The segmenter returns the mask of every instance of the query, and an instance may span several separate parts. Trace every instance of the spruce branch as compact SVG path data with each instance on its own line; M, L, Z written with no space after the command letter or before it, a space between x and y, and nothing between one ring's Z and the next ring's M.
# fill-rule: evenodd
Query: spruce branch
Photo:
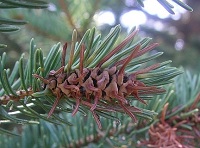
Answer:
M37 0L33 2L32 2L25 0L20 1L20 0L15 1L11 0L1 0L2 3L0 4L3 6L11 6L11 8L15 7L17 8L21 7L19 8L26 8L37 9L46 8L48 7L48 3L44 2L46 1L41 1Z
M7 36L6 33L16 32L16 31L20 30L20 27L18 26L24 25L28 23L28 21L15 19L8 18L6 14L6 16L2 16L7 12L8 8L9 10L12 9L12 10L18 8L38 9L43 9L48 7L48 3L44 1L36 0L32 1L26 0L0 0L0 9L1 13L0 17L0 31L1 35L3 35ZM0 43L0 48L5 48L6 46ZM4 13L3 15L2 13L3 11Z
M151 66L145 66L147 61L151 60L158 56L158 54L149 56L141 56L154 48L158 44L153 44L149 45L151 39L147 38L135 42L133 39L138 31L131 32L124 41L112 50L113 47L119 36L120 26L115 26L104 39L101 39L100 34L94 37L95 29L87 30L80 43L76 41L76 33L74 32L72 36L73 43L71 45L71 55L68 62L65 64L66 55L61 53L60 47L60 43L53 46L45 59L42 50L36 47L33 40L31 39L28 60L24 59L24 55L21 56L10 75L9 69L5 69L6 54L3 54L1 61L1 92L0 102L2 106L4 106L8 113L11 105L16 114L22 114L26 116L26 118L32 118L36 120L43 119L55 124L64 123L70 125L72 124L70 122L59 117L59 112L68 112L73 114L74 116L77 111L84 112L88 110L92 110L93 116L100 128L102 126L98 116L115 120L119 120L116 117L106 112L118 112L122 113L126 112L132 119L136 121L135 115L138 117L148 120L152 120L156 114L156 110L152 111L147 108L137 101L147 104L144 100L148 100L148 96L152 97L154 95L163 93L165 91L160 87L170 82L173 77L180 74L180 71L167 65L169 62L158 63ZM60 72L65 71L69 76L78 69L83 72L83 67L88 68L96 68L100 67L104 68L115 65L119 71L118 83L125 83L122 80L123 71L128 71L137 84L139 86L131 86L129 92L133 89L140 90L135 92L135 96L130 97L126 100L120 99L128 103L129 102L133 102L128 105L118 104L116 101L110 104L109 100L99 100L98 104L93 103L88 101L88 98L83 96L80 101L72 96L60 96L59 92L53 90L55 82L51 81L52 76L57 75L59 76L57 82L64 78ZM138 68L132 69L128 64L133 65ZM63 48L64 53L66 53L66 45ZM6 118L6 114L2 114L2 118ZM60 89L64 92L66 90L61 87ZM110 70L111 74L112 72L115 68ZM45 113L49 112L48 117ZM111 52L110 53L106 55L107 52ZM20 74L18 76L16 71ZM107 61L110 64L106 64Z
M38 0L33 2L29 1L26 1L22 0L24 1L19 0L15 1L16 0L1 0L0 3L1 1L0 5L0 9L6 9L21 8L38 9L47 8L49 4L44 1L38 1ZM20 28L14 25L23 25L27 23L27 21L21 20L17 20L13 19L5 18L0 17L0 32L11 32L19 30Z
M53 144L57 147L76 147L87 146L91 145L96 146L111 147L109 146L118 147L124 145L132 147L136 147L137 144L147 146L148 141L141 140L146 136L146 132L150 129L150 130L154 130L152 127L153 125L156 130L166 127L166 130L159 131L159 134L165 133L167 129L177 131L173 128L184 129L184 131L189 131L185 138L188 138L189 141L196 141L196 147L198 144L199 120L190 120L193 119L199 119L199 111L189 112L196 108L199 108L199 100L200 96L198 92L194 92L190 94L190 89L194 87L199 88L199 82L200 76L192 75L188 72L176 77L175 84L171 84L166 94L158 96L154 96L146 107L146 109L155 110L158 114L151 123L144 120L140 120L139 122L134 124L129 117L124 116L120 113L115 114L119 118L120 124L115 119L111 120L107 118L102 118L102 130L99 130L91 115L83 116L83 113L79 113L73 118L70 114L62 113L61 115L63 119L68 119L75 126L57 125L46 122L42 120L39 125L28 125L23 128L22 137L8 137L5 135L0 135L1 143L6 146L11 147L15 146L15 141L18 141L19 147L23 144L26 147L30 147L34 143L38 147L49 147L53 145ZM170 108L174 108L180 104L180 99L183 97L178 97L179 91L184 91L191 96L195 95L196 97L188 99L187 98L187 102L192 100L192 105L188 106L186 110L179 112L177 118L166 119L166 115L172 113ZM191 77L193 81L188 84L184 79L190 79ZM191 139L191 133L197 139ZM180 84L184 86L187 84L188 88L184 87L180 87ZM156 125L163 123L164 121L165 125L157 126ZM177 132L170 135L176 136ZM185 142L184 146L181 142L183 147L187 146ZM165 139L169 136L169 135L163 138ZM163 143L167 143L166 139ZM16 135L20 133L15 132ZM185 120L189 120L186 123ZM156 136L152 137L155 138ZM141 141L138 143L136 142Z
M174 6L173 3L168 2L170 1L165 0L156 0L171 14L175 14L175 12L173 10ZM186 10L190 11L191 13L193 10L193 9L185 3L179 0L171 0L171 2L174 2L175 3ZM146 0L137 0L138 4L145 8L145 6L143 2L144 1Z
M141 140L139 146L143 146L152 147L152 146L157 147L169 146L176 147L198 147L199 143L198 139L200 138L199 134L200 128L200 122L199 117L200 113L199 108L200 110L200 86L199 79L200 77L196 75L191 75L188 71L182 75L177 77L175 83L175 88L171 88L177 91L169 98L164 106L162 110L158 116L157 122L154 122L149 129L149 139ZM182 87L183 84L187 84L186 87ZM178 92L185 92L185 94L181 94ZM189 90L194 90L192 92ZM187 98L185 101L185 96Z
M24 12L20 14L25 20L18 20L9 18L8 19L6 14L6 18L2 15L0 18L0 32L4 32L5 33L10 32L17 31L21 28L17 25L20 25L26 24L29 22L28 28L39 34L46 36L46 35L55 41L68 40L70 36L66 36L70 30L75 29L77 30L79 36L78 37L82 36L86 30L89 26L89 20L93 17L95 12L98 8L100 4L99 0L92 1L86 4L84 2L79 3L79 5L73 2L70 2L68 7L64 4L66 3L61 0L58 2L54 2L57 8L61 7L61 10L56 10L60 13L52 13L47 11L43 11L43 12L40 16L40 21L38 21L38 16L36 15L31 11L24 11ZM0 5L0 9L12 9L19 8L38 9L42 8L40 9L48 8L49 4L47 2L38 0L37 1L23 0L24 1L19 0L15 1L16 0L2 0ZM165 0L160 0L159 2L164 5L165 8L172 13L174 13L172 9L172 4L167 4L170 3ZM187 10L192 11L192 8L187 5L179 0L172 0L176 3ZM80 18L86 11L89 16L84 20L85 19L80 20ZM64 19L60 16L61 11L65 13L67 19ZM82 13L80 8L79 11L73 11L79 8L76 7L79 7L84 8ZM138 3L143 6L143 0L138 0ZM46 24L45 26L44 23L48 21L51 21L51 25ZM79 23L76 23L72 20L76 20L76 19L80 21ZM55 30L55 27L56 25L56 28L60 28L59 30ZM69 25L66 25L66 20L68 20L67 21ZM81 24L82 28L79 27ZM53 21L56 19L58 21ZM79 12L80 14L76 13ZM53 26L54 28L51 27Z

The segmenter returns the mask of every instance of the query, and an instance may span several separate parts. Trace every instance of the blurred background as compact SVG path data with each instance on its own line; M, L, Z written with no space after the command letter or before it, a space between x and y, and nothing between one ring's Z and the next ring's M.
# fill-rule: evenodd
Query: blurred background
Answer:
M14 33L0 33L0 42L9 45L7 48L1 49L0 56L5 50L9 56L9 63L8 67L11 67L23 52L28 53L30 39L34 37L37 46L47 52L49 51L53 44L59 42L63 43L67 41L70 42L73 29L77 29L79 38L81 38L87 29L89 29L95 26L98 32L105 36L110 29L117 24L121 24L122 28L122 34L126 34L134 25L140 29L139 37L152 37L154 42L160 43L160 46L151 52L163 51L165 54L158 59L162 61L167 60L172 60L172 66L182 67L196 73L200 70L200 64L199 60L200 52L200 1L194 0L182 0L193 8L194 12L189 12L174 3L174 15L169 14L156 0L144 0L144 8L139 5L135 0L66 0L49 0L49 5L48 9L36 9L32 10L28 9L18 9L8 10L4 9L0 11L1 16L5 18L11 18L21 20L25 20L29 22L27 25L20 26L21 30Z

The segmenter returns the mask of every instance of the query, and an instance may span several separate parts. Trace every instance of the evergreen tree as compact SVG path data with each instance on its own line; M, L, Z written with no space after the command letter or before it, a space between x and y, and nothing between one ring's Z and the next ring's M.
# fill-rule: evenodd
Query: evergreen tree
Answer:
M94 15L100 2L98 0L85 3L81 1L78 6L79 11L75 11L77 1L65 1L61 0L48 4L42 1L25 1L1 0L0 7L3 9L11 9L11 11L2 14L5 18L0 18L0 30L2 33L15 31L20 29L15 25L24 25L28 22L39 29L33 30L39 35L50 35L51 40L60 41L72 39L61 48L61 43L57 43L48 51L47 57L42 49L36 46L34 39L31 39L29 47L29 56L22 54L20 58L14 65L12 69L6 68L7 58L7 52L4 52L0 58L0 108L1 138L0 142L3 147L82 147L86 146L93 147L139 147L143 146L148 147L195 147L199 145L198 141L200 128L199 125L200 76L186 72L180 76L176 77L184 71L170 66L171 60L156 64L152 61L163 54L162 52L157 52L153 54L147 54L158 45L155 43L150 43L152 39L136 37L138 31L135 27L123 41L120 32L121 28L119 25L112 28L105 37L98 33L95 28L87 29L93 25L90 20ZM164 0L157 0L171 13L173 13L172 5ZM26 21L22 20L16 20L19 16L10 17L16 12L15 8L23 8L19 10ZM193 10L187 5L177 0L173 0L178 4L189 11ZM53 11L53 5L59 10L54 13L45 13L45 11ZM41 15L41 20L48 20L45 25L42 25L43 21L38 20L37 15ZM8 41L7 45L0 43L1 50L10 45ZM35 9L39 10L25 11L24 8ZM48 8L41 14L40 8ZM60 27L60 33L54 29L56 27ZM137 1L143 7L143 1L137 0ZM74 29L71 37L69 32ZM63 19L62 12L66 12ZM8 38L7 34L0 34ZM66 20L69 27L65 26ZM172 82L176 76L175 83ZM50 39L45 39L47 43ZM18 46L13 43L13 47Z

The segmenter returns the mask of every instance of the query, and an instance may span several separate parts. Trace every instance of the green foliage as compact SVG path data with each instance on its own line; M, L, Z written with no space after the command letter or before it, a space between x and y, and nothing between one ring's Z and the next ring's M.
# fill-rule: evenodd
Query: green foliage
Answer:
M44 33L44 31L48 32L53 30L55 30L51 28L57 26L56 32L52 32L49 34L54 34L54 38L58 38L61 34L62 38L65 38L64 35L67 32L69 32L68 28L70 27L70 29L75 29L79 30L80 35L84 35L82 34L87 30L82 30L89 27L89 23L88 19L91 19L94 15L99 5L99 1L97 0L93 1L89 0L89 2L87 1L76 1L78 0L67 2L69 1L64 1L62 0L57 2L53 1L49 1L49 3L54 5L54 3L57 10L57 13L46 13L50 11L51 11L50 8L49 4L45 1L39 0L34 1L26 0L1 0L0 2L0 9L7 9L11 10L15 8L41 9L48 8L50 9L48 10L46 10L41 13L36 15L35 16L33 11L27 11L23 9L23 16L26 20L9 19L10 15L5 15L8 18L5 18L1 16L0 19L0 32L11 32L16 31L20 29L17 25L23 25L29 22L35 26L38 26ZM174 6L165 0L158 0L158 1L169 13L174 14L173 10ZM179 0L171 0L174 2L185 9L192 12L192 8ZM137 0L138 3L143 7L144 7L144 3L142 2L145 0ZM50 22L49 21L51 22L49 26L49 24L43 25L45 21L46 22ZM62 16L61 14L62 10L65 14L65 16ZM65 27L66 20L68 21L68 25L66 26ZM38 21L38 15L40 15L40 21ZM77 10L77 5L79 10L80 11L74 11ZM19 12L22 10L18 10L14 12ZM78 19L78 22L73 21ZM59 32L59 30L63 31L65 32ZM81 28L77 26L82 26ZM65 17L67 18L65 21ZM79 3L79 5L76 4ZM58 21L53 21L56 20Z
M174 6L169 2L166 0L157 0L169 13L174 14L175 14L173 10ZM193 9L189 6L183 2L179 0L170 0L173 2L185 9L189 11L193 11ZM137 0L138 3L143 7L145 7L143 1L146 1L144 0Z
M192 75L189 71L185 71L185 73L181 76L177 77L175 83L175 87L172 89L174 89L176 93L175 97L170 100L169 109L170 110L171 108L171 110L176 107L179 106L180 108L173 112L165 118L169 118L176 115L177 114L179 114L187 108L189 108L195 100L197 96L200 91L200 76L198 75ZM197 103L198 108L200 107L198 102L198 105Z
M0 100L3 105L1 108L2 112L2 118L8 120L7 123L19 123L23 124L32 123L38 119L43 119L56 124L64 123L70 125L69 121L61 118L58 113L62 111L71 113L75 104L75 101L68 98L62 98L60 105L56 108L56 112L51 118L47 118L45 113L48 112L53 104L55 98L48 89L43 90L40 81L33 78L32 74L38 74L44 77L48 75L51 70L55 70L60 67L61 59L60 43L53 46L46 57L43 57L43 53L41 49L36 47L33 40L30 41L29 57L25 60L24 53L16 63L12 71L9 69L5 69L6 57L6 53L2 54L0 67L1 75L1 90L0 92L1 96ZM76 42L71 48L74 48L73 62L70 67L68 65L64 66L70 68L70 72L79 67L79 59L80 47L83 43L87 47L85 51L84 63L84 67L94 68L99 61L105 56L105 52L109 52L113 47L119 36L120 28L121 27L117 26L111 30L110 33L103 39L101 39L100 35L94 36L95 32L95 29L88 30L85 34L80 42ZM173 82L170 80L181 72L175 68L169 67L167 62L162 62L160 67L145 74L138 74L138 79L150 86L154 85L157 86L161 86ZM145 38L138 41L133 40L112 57L104 63L103 67L106 67L118 61L123 57L126 57L139 43L141 46L141 55L149 51L148 43L152 40L149 38ZM144 56L138 57L132 60L126 70L128 72L134 72L150 65L145 63L155 58L160 54L156 54L149 56ZM156 113L147 108L136 101L132 104L142 109L142 114L136 112L137 116L151 120ZM114 115L106 113L105 111L98 111L97 113L106 118L110 118L117 119ZM81 112L87 112L88 108L82 106L80 109ZM76 41L73 33L72 40ZM149 99L148 95L144 98ZM134 100L133 96L130 100ZM22 117L18 115L25 115Z
M35 1L31 2L32 1L26 1L16 0L18 1L10 0L1 0L0 3L0 8L2 9L6 9L21 8L38 9L43 8L47 8L48 6L48 4L46 2L42 1L37 1L39 0ZM0 32L11 32L19 30L19 27L13 25L23 25L27 23L26 21L21 20L17 20L13 19L3 18L1 16L0 21Z
M130 117L127 117L117 112L117 116L120 120L120 122L113 120L102 118L103 129L100 131L92 118L91 114L87 114L87 116L84 116L80 113L73 117L69 114L64 113L60 115L65 119L73 123L73 126L66 126L65 124L59 125L52 124L45 121L41 120L39 125L28 125L23 128L22 137L9 137L5 135L1 135L0 142L5 148L9 148L17 145L17 147L82 147L86 146L97 147L118 147L124 145L134 147L137 145L136 141L140 140L145 137L147 131L151 125L156 123L161 115L162 110L165 104L168 102L171 108L179 106L182 99L184 100L185 95L180 95L180 92L184 92L184 94L187 94L187 102L194 102L194 100L200 90L200 76L194 75L188 72L187 72L175 78L175 84L171 84L166 94L160 96L156 96L151 100L149 101L149 105L146 106L146 109L157 111L158 115L152 122L145 122L145 120L141 120L136 124L132 123ZM179 110L175 113L178 115L182 114L184 110ZM173 115L174 117L174 112L170 112L166 118ZM185 105L181 104L186 108L190 106L190 104ZM200 108L200 104L198 103L197 107ZM191 113L187 116L191 116L194 114ZM197 91L191 91L195 88ZM186 125L187 128L192 125ZM187 81L192 80L188 83Z
M100 116L102 124L102 130L99 130L88 108L83 105L79 108L79 113L74 117L70 116L76 103L73 99L63 98L51 117L47 119L47 114L53 105L55 98L49 90L44 90L41 81L35 79L32 75L38 74L45 78L50 71L58 69L61 65L61 56L60 43L54 45L49 51L46 57L43 50L37 47L32 39L30 43L29 56L23 54L15 64L12 70L6 68L7 54L4 52L0 58L0 120L1 126L0 130L0 145L3 147L78 147L82 146L99 147L118 147L124 145L134 147L136 146L136 142L142 138L146 137L146 133L150 126L158 122L163 108L166 103L169 103L169 112L166 117L166 120L176 115L183 117L190 116L199 111L200 106L198 102L197 108L187 113L183 112L192 104L200 89L200 76L192 75L188 72L175 79L175 84L165 85L173 82L172 78L183 72L169 66L170 61L162 62L159 68L147 73L138 75L138 79L148 85L163 86L164 84L167 90L166 94L154 96L142 96L149 103L146 106L136 101L132 101L132 105L136 106L142 110L142 114L135 114L139 117L137 123L132 123L131 118L121 113L110 113L103 111L96 111ZM77 28L78 37L74 40L73 34L71 49L74 49L74 59L71 65L67 64L65 68L69 72L80 67L79 58L80 48L83 43L86 46L84 67L94 68L97 64L116 44L120 34L120 27L118 26L112 29L106 37L102 39L101 34L96 35L96 28L86 30L92 23L87 20L93 17L97 9L98 0L89 2L81 1L63 1L67 7L60 8L61 5L54 1L49 1L54 3L59 11L56 13L50 13L46 9L43 14L38 11L13 10L13 8L26 8L33 9L48 8L48 3L43 1L17 0L0 0L0 9L11 9L10 14L17 12L23 13L23 20L10 19L12 15L8 15L2 11L0 19L0 32L6 33L16 31L20 29L18 26L30 23L40 28L39 33L48 32L52 38L58 40L65 39L69 40L69 31L73 28ZM139 44L142 50L149 45L152 39L148 38L138 40L133 40L119 52L105 62L102 67L105 68L112 64L129 55L132 50ZM162 51L153 54L141 56L140 58L133 59L127 67L126 72L128 73L136 71L148 66L156 58L162 55ZM169 13L174 14L173 10L174 6L166 0L157 0ZM179 0L172 0L177 4L187 10L192 12L192 8ZM15 124L15 131L6 127ZM136 0L144 8L143 0ZM170 111L177 106L181 106L175 112ZM76 2L80 3L79 11L75 11L77 8ZM192 129L190 124L184 124L185 127ZM0 44L0 49L4 48L8 45ZM37 15L41 16L39 22ZM66 59L70 59L69 54ZM129 98L129 100L134 100L134 98ZM64 11L65 16L61 15ZM21 132L21 125L27 125L22 127ZM55 30L51 28L60 28Z

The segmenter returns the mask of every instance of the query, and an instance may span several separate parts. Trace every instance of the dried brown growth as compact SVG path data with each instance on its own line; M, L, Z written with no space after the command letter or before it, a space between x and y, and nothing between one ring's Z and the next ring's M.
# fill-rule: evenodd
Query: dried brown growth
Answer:
M144 140L138 145L140 146L144 145L148 147L157 148L157 147L166 148L194 148L198 145L200 136L200 122L199 118L200 114L195 114L191 117L192 116L183 119L179 116L177 115L167 120L165 120L165 116L167 111L168 104L166 104L161 114L160 121L160 122L155 124L150 127L149 132L149 138L148 140ZM189 109L194 109L195 106L194 103L199 101L200 95L200 93L196 99ZM187 129L182 125L188 125L192 125L192 130Z
M148 143L146 143L148 147L158 148L156 147L163 148L193 148L193 146L189 144L185 143L186 142L185 139L187 138L189 143L189 139L193 139L193 136L187 135L179 135L176 127L172 127L168 124L167 123L165 124L158 124L155 126L151 126L149 130L150 138Z

